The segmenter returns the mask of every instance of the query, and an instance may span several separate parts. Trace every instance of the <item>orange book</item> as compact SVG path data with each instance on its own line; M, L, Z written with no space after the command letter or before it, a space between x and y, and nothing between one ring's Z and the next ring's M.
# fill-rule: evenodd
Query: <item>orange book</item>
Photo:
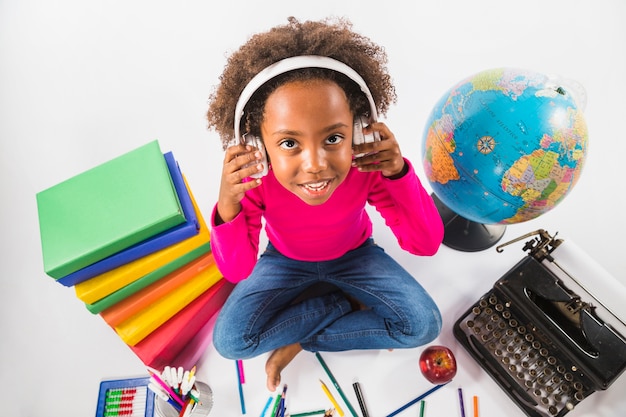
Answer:
M75 289L76 295L79 299L87 304L92 304L159 268L210 241L210 233L193 196L189 189L191 198L197 217L200 228L198 234L185 240L144 257L136 260L107 272L75 285Z
M169 320L162 325L136 345L130 347L146 366L162 370L166 365L173 366L182 366L184 361L186 369L191 368L208 345L216 315L221 308L235 285L224 279L221 280Z
M105 310L100 313L102 317L110 326L114 327L134 315L138 313L177 288L192 279L214 263L214 259L212 253L208 253L167 275L159 280Z
M155 330L216 283L223 278L216 265L213 264L189 280L154 302L139 312L113 327L120 337L128 346L134 346Z

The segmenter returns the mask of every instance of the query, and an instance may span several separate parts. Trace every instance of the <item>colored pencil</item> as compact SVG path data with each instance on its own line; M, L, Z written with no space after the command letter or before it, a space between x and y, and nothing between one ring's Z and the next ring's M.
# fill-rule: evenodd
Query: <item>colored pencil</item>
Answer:
M149 370L148 371L149 373L153 379L155 381L168 393L170 397L174 399L181 407L184 406L184 403L180 397L161 379L156 373Z
M306 417L316 415L322 415L326 413L326 410L322 409L323 410L318 410L306 412L291 414L290 417Z
M316 352L315 355L338 392L346 405L353 417L358 417L354 409L342 390L334 376L319 353L320 352Z
M241 409L241 414L246 414L246 410L244 397L242 383L242 378L240 373L239 362L240 361L235 361L236 368L238 377L238 386Z
M271 404L273 398L274 397L270 396L267 401L260 415L260 417L264 417Z
M365 403L360 386L359 382L356 382L352 384L360 407L362 412L363 417L369 417L369 416Z
M473 396L473 409L474 417L479 417L478 396Z
M243 365L243 361L241 360L237 360L237 362L239 374L241 384L244 384L245 382L245 377Z
M321 386L324 392L335 408L338 412L340 416L344 416L344 412L343 411L322 380L320 380Z
M403 411L407 408L418 402L447 384L448 383L445 384L437 385L419 396L413 400L404 405L390 414L389 414L385 417L392 417Z
M277 394L274 404L272 408L272 413L271 411L270 417L276 417L278 409L279 404L281 399L281 394Z
M460 407L460 411L461 417L465 417L465 410L463 398L463 393L462 388L458 388L458 395Z

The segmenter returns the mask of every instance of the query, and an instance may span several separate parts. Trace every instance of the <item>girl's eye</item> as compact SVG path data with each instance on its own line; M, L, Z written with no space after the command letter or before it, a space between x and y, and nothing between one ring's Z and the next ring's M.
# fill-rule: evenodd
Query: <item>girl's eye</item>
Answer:
M296 147L296 143L295 141L290 139L287 139L280 142L280 147L284 149L292 149Z
M342 142L343 138L342 136L338 135L332 135L326 139L326 142L329 144L337 144Z

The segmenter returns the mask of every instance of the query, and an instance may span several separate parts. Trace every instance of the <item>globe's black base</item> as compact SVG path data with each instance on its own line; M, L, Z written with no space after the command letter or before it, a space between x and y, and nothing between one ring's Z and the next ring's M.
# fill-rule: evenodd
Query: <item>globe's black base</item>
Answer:
M505 232L507 226L499 225L483 224L469 220L457 214L450 209L433 193L432 196L436 206L443 221L445 230L443 244L453 249L468 252L475 252L484 250L493 246L501 239Z

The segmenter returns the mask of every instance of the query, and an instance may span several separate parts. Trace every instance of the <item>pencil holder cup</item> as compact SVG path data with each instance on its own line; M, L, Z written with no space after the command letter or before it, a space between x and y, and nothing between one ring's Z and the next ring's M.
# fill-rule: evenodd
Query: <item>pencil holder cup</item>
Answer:
M196 381L195 386L199 393L199 403L197 403L189 415L191 417L203 417L208 416L212 408L213 402L213 394L211 388L206 384L202 382ZM178 417L180 413L170 404L158 397L155 400L155 416L162 417Z

